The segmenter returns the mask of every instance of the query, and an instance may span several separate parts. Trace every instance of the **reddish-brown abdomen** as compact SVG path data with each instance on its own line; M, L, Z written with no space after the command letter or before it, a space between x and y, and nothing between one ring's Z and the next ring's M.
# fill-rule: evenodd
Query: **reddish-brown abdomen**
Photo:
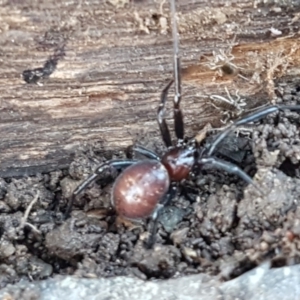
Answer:
M167 192L170 184L170 181L168 173L165 167L159 161L141 161L131 166L124 170L114 183L112 194L112 202L118 214L122 217L133 219L143 218L151 215L157 204Z
M174 148L165 153L161 160L162 163L166 168L168 170L171 181L174 181L179 182L182 180L187 178L194 164L194 150L190 149L178 148Z

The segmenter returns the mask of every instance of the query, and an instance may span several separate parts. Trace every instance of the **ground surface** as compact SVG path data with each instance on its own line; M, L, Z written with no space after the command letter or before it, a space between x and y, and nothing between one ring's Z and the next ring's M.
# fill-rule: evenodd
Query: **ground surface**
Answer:
M219 276L225 280L235 278L269 258L274 267L296 264L300 259L300 187L299 168L300 154L299 133L300 113L286 111L271 115L252 127L252 133L240 132L239 137L231 136L220 151L224 158L232 157L249 174L253 176L256 183L266 194L261 196L255 187L246 185L240 178L207 168L184 184L187 192L179 193L170 206L166 207L161 219L155 245L153 250L147 250L143 243L147 237L147 224L141 223L137 224L125 223L117 218L110 203L110 192L113 176L102 178L76 201L71 218L63 222L63 213L72 190L95 169L98 164L110 158L125 157L125 153L108 154L104 157L97 154L97 145L77 154L69 169L32 177L0 180L0 232L1 236L0 253L0 288L18 281L22 278L43 279L58 274L74 274L80 277L107 277L119 275L129 275L144 279L169 278L188 274L205 273ZM277 84L284 96L280 101L291 104L296 104L300 97L300 89L298 85L285 80ZM163 152L162 143L145 136L140 138L139 143L159 153ZM228 149L228 145L233 143L238 147ZM209 143L209 137L203 143Z

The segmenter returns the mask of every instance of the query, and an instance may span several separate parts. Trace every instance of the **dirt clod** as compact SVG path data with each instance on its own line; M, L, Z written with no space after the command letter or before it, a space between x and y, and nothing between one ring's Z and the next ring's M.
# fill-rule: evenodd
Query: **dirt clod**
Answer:
M46 241L45 245L48 250L50 254L66 260L70 260L76 256L80 256L88 252L94 251L98 245L101 239L99 232L101 232L101 225L100 221L95 220L89 221L84 214L80 215L76 218L70 219L65 222L60 226L56 228L52 231L46 234Z

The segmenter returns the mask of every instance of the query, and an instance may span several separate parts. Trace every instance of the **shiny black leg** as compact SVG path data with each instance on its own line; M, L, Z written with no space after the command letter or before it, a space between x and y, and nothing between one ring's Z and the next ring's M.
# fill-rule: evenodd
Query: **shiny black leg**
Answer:
M300 105L274 105L262 109L255 112L244 117L240 119L235 122L225 130L220 133L213 142L210 147L208 151L207 155L210 156L212 155L216 148L220 143L231 131L235 129L239 126L247 124L253 122L257 121L265 117L269 114L279 111L285 110L298 111L300 110Z
M94 174L91 175L77 187L74 191L70 200L69 201L65 214L65 220L69 217L75 198L88 187L91 183L95 182L100 175L107 169L112 167L116 169L124 169L137 162L136 160L111 160L101 165L96 169Z
M215 168L223 170L227 172L238 176L246 182L253 185L262 195L264 194L262 190L255 183L249 175L248 175L241 169L237 166L226 161L221 160L214 157L209 157L205 158L201 158L196 162L200 165L210 165Z
M180 108L181 94L181 76L180 61L179 57L175 56L174 70L175 74L174 73L175 81L175 86L174 107L174 120L175 132L177 139L182 140L183 140L184 136L184 129L183 116L182 112Z
M173 79L172 79L163 90L161 94L161 99L157 114L157 118L161 134L164 142L167 147L171 147L172 145L171 137L170 132L167 125L165 118L165 106L169 89L173 82Z
M174 53L173 57L174 73L174 80L171 80L161 93L161 102L158 111L158 115L157 117L162 137L167 147L172 146L171 136L164 118L165 109L165 105L167 97L168 91L172 83L175 82L175 94L173 102L174 122L175 133L178 140L183 140L184 136L184 129L183 116L182 112L180 108L181 94L181 68L180 66L178 34L176 19L176 13L175 0L170 0L171 8L172 29L173 41L173 49Z
M136 146L131 149L136 152L137 152L142 155L150 159L157 160L158 160L159 162L160 158L157 154L152 151L148 150L148 149L141 146Z
M182 112L180 108L181 94L181 71L179 53L179 42L177 26L176 17L176 4L174 0L170 0L171 12L172 25L173 47L174 54L173 58L174 72L175 90L175 94L173 102L174 106L174 121L175 133L178 140L183 140L184 136L184 128L183 117Z
M158 224L162 210L162 208L168 205L172 200L175 196L177 192L177 186L175 185L171 185L167 193L160 202L157 206L156 210L153 213L149 224L150 226L150 234L148 239L146 243L146 248L150 249L154 246L157 230Z

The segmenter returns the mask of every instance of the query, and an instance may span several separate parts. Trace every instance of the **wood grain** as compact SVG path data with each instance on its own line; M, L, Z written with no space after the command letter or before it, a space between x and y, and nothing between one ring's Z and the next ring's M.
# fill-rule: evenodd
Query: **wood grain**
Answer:
M1 61L0 76L0 177L29 175L67 167L76 151L97 142L104 150L122 150L132 144L143 131L155 138L159 138L156 115L160 92L172 74L172 44L168 2L154 1L132 1L126 0L92 1L20 1L1 1L0 14L0 57ZM193 0L179 0L177 4L179 29L183 71L183 95L182 106L184 111L187 136L193 136L209 122L219 127L220 113L209 104L209 95L218 94L225 96L225 86L233 94L238 93L248 99L251 107L274 100L275 79L289 75L296 79L299 75L300 55L298 38L300 17L295 1L288 1L280 6L256 1L211 1ZM24 70L41 67L56 50L64 45L65 55L50 78L42 80L40 85L25 83L21 75ZM234 68L234 73L230 75L219 73L222 62L215 62L220 53L226 54ZM171 109L167 116L171 121L172 115Z

